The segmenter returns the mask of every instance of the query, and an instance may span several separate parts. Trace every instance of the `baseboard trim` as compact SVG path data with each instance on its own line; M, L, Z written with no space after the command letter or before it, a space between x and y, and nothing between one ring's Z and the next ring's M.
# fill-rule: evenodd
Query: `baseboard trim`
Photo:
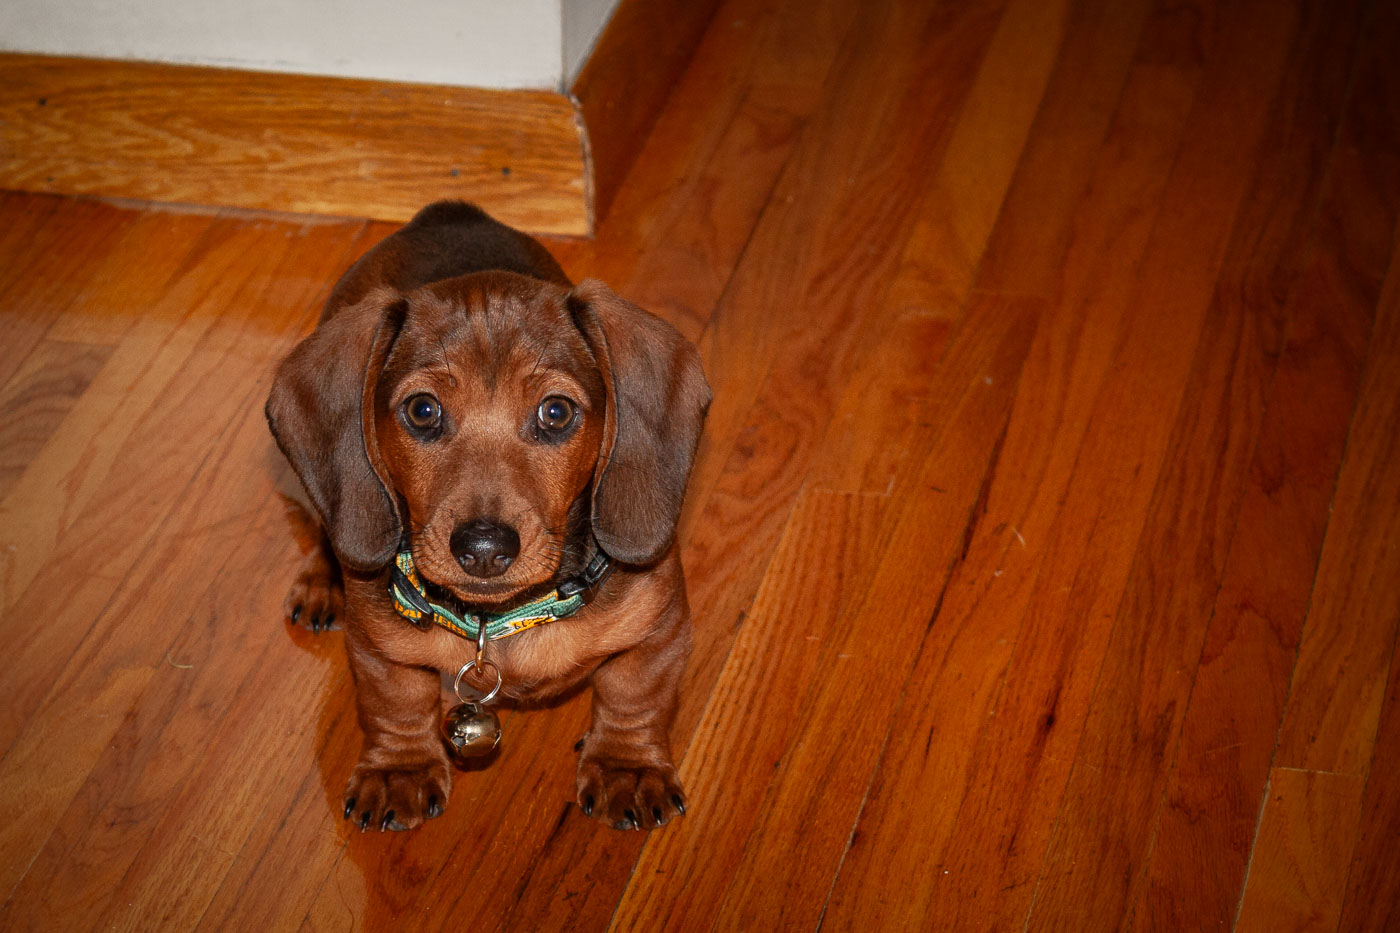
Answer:
M565 95L539 91L501 91L158 64L8 54L0 56L0 186L19 190L405 220L425 203L439 197L471 198L513 224L539 232L582 235L590 232L590 175L581 119Z
M569 95L544 91L506 91L261 72L206 67L0 53L0 189L404 221L424 204L443 196L471 199L508 223L537 233L586 236L616 190L713 15L717 0L688 3L623 0Z

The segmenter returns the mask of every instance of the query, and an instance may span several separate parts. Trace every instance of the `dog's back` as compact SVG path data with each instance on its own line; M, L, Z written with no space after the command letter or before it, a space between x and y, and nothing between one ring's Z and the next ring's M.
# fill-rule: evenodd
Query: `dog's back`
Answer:
M372 287L387 285L402 293L434 282L475 272L497 270L515 272L568 287L572 284L552 256L536 240L495 220L475 205L460 201L438 201L420 210L408 224L376 245L350 268L332 290L320 317L328 318L338 309L358 302Z

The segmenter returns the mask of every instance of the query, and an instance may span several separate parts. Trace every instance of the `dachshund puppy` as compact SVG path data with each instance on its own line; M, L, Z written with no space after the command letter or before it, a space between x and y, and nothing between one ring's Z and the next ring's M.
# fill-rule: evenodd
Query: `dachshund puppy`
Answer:
M407 829L441 813L452 784L451 760L440 732L442 672L452 675L477 659L484 692L499 674L500 694L519 700L547 699L587 680L594 690L591 726L579 744L576 797L584 812L618 828L653 828L684 812L684 799L667 742L691 640L689 612L674 531L711 394L696 351L675 329L590 279L574 287L542 245L463 202L438 202L368 252L336 283L315 330L281 362L265 409L272 432L319 514L324 540L303 566L287 600L291 621L319 629L340 606L365 746L346 789L345 814L363 827Z

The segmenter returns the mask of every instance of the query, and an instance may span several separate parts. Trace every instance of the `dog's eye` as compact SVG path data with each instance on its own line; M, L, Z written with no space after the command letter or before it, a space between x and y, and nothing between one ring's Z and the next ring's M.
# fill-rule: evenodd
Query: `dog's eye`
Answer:
M438 400L429 394L421 393L411 397L405 402L403 407L404 415L410 426L420 431L429 431L437 426L441 418L441 410Z
M543 400L540 404L537 411L537 422L540 428L547 432L557 433L563 431L572 425L575 415L575 407L573 402L563 396L552 396Z

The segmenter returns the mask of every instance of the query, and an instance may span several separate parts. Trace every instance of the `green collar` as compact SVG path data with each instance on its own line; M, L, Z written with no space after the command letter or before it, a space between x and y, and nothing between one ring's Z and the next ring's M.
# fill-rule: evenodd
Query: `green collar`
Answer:
M484 624L487 641L504 638L533 627L573 615L588 603L613 566L612 560L600 550L581 574L562 583L550 593L504 613L465 613L459 615L429 599L425 587L416 572L410 550L406 546L397 555L389 578L388 589L396 611L421 629L426 630L432 622L466 639L477 640L480 625Z

